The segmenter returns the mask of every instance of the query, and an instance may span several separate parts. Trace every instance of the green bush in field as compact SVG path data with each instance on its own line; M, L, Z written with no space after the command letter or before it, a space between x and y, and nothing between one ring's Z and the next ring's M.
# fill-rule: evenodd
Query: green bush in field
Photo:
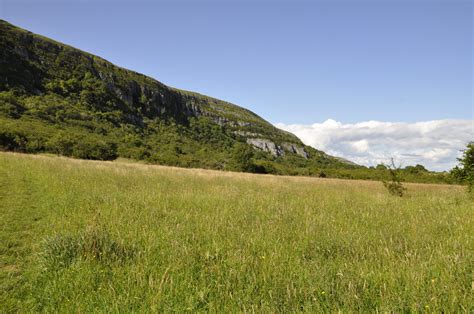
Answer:
M251 172L254 168L253 160L254 154L254 150L250 147L249 146L242 143L237 143L234 148L233 153L233 161L234 159L233 165L234 169L238 171Z
M14 131L4 130L0 130L0 147L4 149L4 150L15 151L26 151L26 147L27 139L23 136L20 134L15 133Z
M77 135L73 136L67 133L62 132L57 134L47 142L48 151L50 151L61 155L84 159L107 160L113 160L117 158L117 144L106 140L95 137L82 138L86 135Z
M385 165L388 170L390 174L390 180L388 181L382 180L383 184L390 194L395 196L402 197L404 194L406 190L402 183L399 175L400 167L395 166L395 164L393 159L392 157L391 162L389 165Z
M459 165L452 169L451 174L457 181L463 184L467 184L468 192L472 192L474 189L474 142L467 143L467 148L463 152L462 158L458 158Z
M87 139L89 140L79 142L73 147L72 157L84 159L107 160L113 160L117 158L116 145L115 143L107 142L102 140L92 139Z

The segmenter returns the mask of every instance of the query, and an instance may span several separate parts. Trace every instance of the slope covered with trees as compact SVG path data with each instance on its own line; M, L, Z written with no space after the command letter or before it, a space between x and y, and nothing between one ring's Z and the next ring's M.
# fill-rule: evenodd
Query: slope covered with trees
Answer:
M352 168L356 166L306 146L294 135L278 129L252 112L232 104L202 95L169 87L149 77L114 65L101 58L21 29L4 21L0 21L0 146L7 150L26 152L49 152L80 158L108 160L119 157L130 158L168 165L289 174L318 172L320 168Z
M369 169L332 156L305 145L295 135L279 129L250 111L230 103L196 93L181 90L167 86L152 78L117 66L101 58L36 34L27 31L0 20L0 149L19 152L36 153L45 152L86 159L111 160L120 157L166 165L277 174L308 175L361 179L386 179L389 175L388 169ZM451 180L447 175L434 173L414 167L408 167L403 172L403 178L410 181L427 182L445 182Z

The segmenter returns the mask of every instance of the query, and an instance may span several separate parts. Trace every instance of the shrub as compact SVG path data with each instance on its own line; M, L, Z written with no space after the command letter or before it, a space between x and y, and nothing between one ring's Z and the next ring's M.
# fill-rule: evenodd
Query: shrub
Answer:
M117 153L116 144L104 141L103 140L91 139L86 140L84 139L74 145L73 149L72 156L76 158L88 159L99 160L112 160L117 158Z
M461 158L458 157L459 165L455 167L451 170L451 174L455 179L459 183L467 185L468 192L472 192L474 189L474 142L470 142L467 146L466 150L464 150Z
M60 155L68 156L72 156L75 142L77 142L72 137L65 133L58 133L47 142L47 146L50 151Z
M4 130L0 130L0 149L5 150L23 152L26 150L26 146L27 140L25 136L21 134L19 134L13 131Z
M392 157L391 162L389 165L385 165L388 170L389 170L390 176L390 181L382 181L384 186L385 186L391 195L396 196L402 197L403 196L406 189L402 184L398 173L400 170L400 166L396 167L394 161Z
M0 113L12 118L19 118L26 109L24 107L20 102L18 98L14 95L13 91L9 91L11 92L0 92Z
M253 163L252 164L249 169L249 172L261 174L276 174L279 172L278 171L272 162L264 161L263 162Z
M253 162L254 152L253 148L246 144L238 142L235 146L233 152L233 166L234 170L246 172L254 172L255 166Z
M81 134L72 134L65 132L60 132L47 141L47 150L61 155L74 157L77 158L99 160L112 160L117 158L117 146L114 142L106 141L87 133Z

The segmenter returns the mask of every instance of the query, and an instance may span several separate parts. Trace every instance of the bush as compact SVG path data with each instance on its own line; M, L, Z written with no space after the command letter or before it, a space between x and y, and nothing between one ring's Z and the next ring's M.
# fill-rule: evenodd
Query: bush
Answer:
M14 94L11 90L10 92L0 92L0 113L12 118L19 118L23 113L26 109L25 108L20 102L17 96L16 98Z
M246 172L254 172L256 167L253 162L254 152L253 148L246 144L238 142L234 147L233 154L233 160L232 165L234 170Z
M117 149L117 145L113 142L106 141L96 137L91 137L91 135L86 133L84 134L71 134L63 132L58 133L47 142L47 150L61 155L84 159L103 160L112 160L118 158Z
M390 181L382 181L384 186L385 186L391 195L396 196L402 197L403 196L406 189L402 184L398 174L399 170L400 172L400 167L396 167L393 158L391 160L391 164L387 165L385 165L388 170L389 170L390 176Z
M25 152L26 150L26 146L27 140L25 136L12 131L2 130L0 130L0 149L5 150L21 152Z
M458 157L459 165L452 169L451 172L452 177L454 177L456 181L462 184L466 184L469 192L474 191L474 142L470 142L467 146L466 150L464 150L461 158Z
M48 150L57 154L67 156L72 156L73 154L74 146L76 142L76 140L67 134L63 133L58 133L47 142L47 144Z
M117 158L116 144L103 141L104 140L84 140L75 144L73 148L72 157L85 159L102 160L113 160Z
M275 164L269 161L261 161L257 162L253 162L249 168L249 172L261 174L279 174L279 170L276 168Z
M418 164L415 166L409 166L405 167L404 171L405 171L412 174L418 174L422 172L428 172L428 170L422 165Z

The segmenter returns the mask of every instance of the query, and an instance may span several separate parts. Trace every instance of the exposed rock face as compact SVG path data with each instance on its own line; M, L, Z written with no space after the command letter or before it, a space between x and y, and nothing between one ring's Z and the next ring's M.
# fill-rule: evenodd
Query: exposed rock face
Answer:
M267 139L257 138L247 138L247 143L252 145L257 148L270 153L275 156L283 156L287 152L294 153L306 159L310 157L303 147L297 145L292 143L284 143L280 146L271 141ZM250 132L234 132L237 134L245 136Z
M109 91L113 93L130 108L138 108L141 113L150 118L160 116L162 117L168 115L178 119L184 119L188 117L197 117L207 115L202 109L199 99L195 97L182 95L173 91L169 88L158 82L154 82L151 84L146 84L131 80L126 85L116 82L113 76L109 76L99 71L98 76L106 85ZM224 124L223 121L216 121L216 123ZM226 118L225 122L229 122Z
M229 126L233 127L244 126L250 126L251 124L247 122L231 120L225 117L220 116L210 113L206 113L202 115L205 115L211 117L212 121L221 126Z
M228 125L234 126L234 121L230 121L230 120L224 117L218 116L214 116L216 117L212 117L212 120L216 123L221 126Z
M295 153L307 159L309 157L307 153L304 149L304 148L291 143L283 143L282 145L285 150L290 152Z
M256 137L261 136L261 134L253 133L254 132L243 131L237 130L239 131L235 131L232 133L245 137Z
M284 152L281 146L277 145L269 140L257 138L247 138L247 143L252 145L262 150L270 153L275 156L281 156L285 153Z

